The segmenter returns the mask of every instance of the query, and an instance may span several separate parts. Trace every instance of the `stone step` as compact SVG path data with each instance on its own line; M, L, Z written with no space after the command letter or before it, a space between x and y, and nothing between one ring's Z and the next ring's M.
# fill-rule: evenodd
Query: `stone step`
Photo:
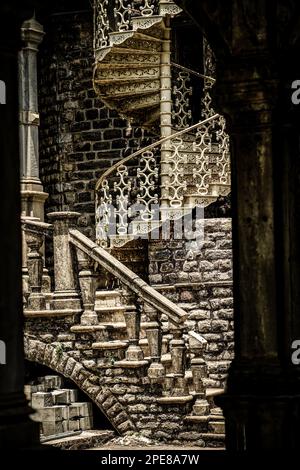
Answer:
M98 301L95 306L95 310L98 316L99 323L121 323L125 322L124 313L126 311L135 310L136 307L133 305L121 306L110 306L108 307L99 305Z
M113 340L115 341L110 341L96 342L92 344L92 349L97 350L122 350L128 347L128 341L127 341Z
M136 97L133 93L129 99L119 101L118 106L124 110L124 112L130 112L156 107L154 106L159 106L160 102L160 95L158 92L142 95L137 95Z
M77 401L77 397L78 393L77 390L73 389L60 389L62 390L57 390L52 392L53 400L55 405L68 405Z
M149 66L147 65L136 68L121 68L113 66L109 68L103 66L103 64L98 66L95 78L97 79L96 83L101 84L102 81L105 82L115 83L129 81L133 81L141 85L143 83L143 79L146 78L159 79L160 75L160 68L156 66Z
M110 46L116 46L119 48L129 48L133 50L137 50L150 51L153 53L157 53L161 51L162 40L154 37L147 34L134 31L127 31L121 33L117 32L113 32L109 34L110 40Z
M155 56L159 57L159 63L160 61L160 54L152 51L148 49L138 48L127 47L123 45L119 46L120 45L115 45L109 46L97 50L95 54L96 63L105 63L109 62L112 57L112 64L114 61L114 57L119 54L123 56L127 55L129 61L134 57L138 57ZM120 62L120 57L116 60Z
M136 83L129 82L111 85L112 84L104 84L99 81L104 98L117 99L121 99L125 97L131 97L133 92L135 96L141 96L150 94L154 92L159 93L160 91L160 81L158 80L147 79L145 82L143 79L143 87L138 87ZM96 83L99 82L95 79Z
M199 439L203 439L205 443L205 447L211 447L224 448L225 446L225 434L204 433L203 433L199 433Z
M153 66L156 70L160 65L159 61L156 59L154 63L150 62L135 62L131 61L126 63L122 62L113 62L113 65L110 61L105 62L105 61L101 62L101 66L97 67L97 71L106 70L110 70L112 71L119 70L124 73L124 69L128 69L138 71L136 70L141 70L143 71L144 69L153 68Z
M97 302L102 305L113 306L117 306L121 305L121 291L117 289L113 289L115 290L97 290L96 293L96 302Z
M115 437L115 432L110 430L87 430L89 431L84 431L75 435L68 435L64 437L57 438L57 436L48 436L47 440L43 439L41 440L42 444L51 446L65 450L81 450L88 449L101 446L109 441Z
M118 49L115 47L110 50L110 54L104 57L102 61L101 60L102 64L129 64L127 65L134 64L143 64L145 63L153 65L160 65L160 54L153 54L152 52L146 51L144 53L140 52L133 52L132 49L128 49L122 48Z

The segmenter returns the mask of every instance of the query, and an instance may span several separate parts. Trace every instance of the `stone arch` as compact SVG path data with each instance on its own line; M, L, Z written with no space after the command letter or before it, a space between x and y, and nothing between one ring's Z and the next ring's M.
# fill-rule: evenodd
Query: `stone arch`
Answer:
M98 377L84 367L81 363L77 361L66 352L62 351L58 346L51 344L47 344L34 337L25 335L24 343L25 351L25 358L30 361L35 362L48 367L67 378L72 380L78 387L82 391L95 403L107 418L118 433L123 434L129 431L136 431L136 428L128 414L113 393L106 387L99 385L98 381Z

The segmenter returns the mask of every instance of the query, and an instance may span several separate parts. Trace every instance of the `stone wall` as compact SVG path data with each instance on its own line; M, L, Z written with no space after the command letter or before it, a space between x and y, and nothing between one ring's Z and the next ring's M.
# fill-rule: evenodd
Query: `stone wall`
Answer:
M209 370L208 387L223 387L226 378L228 367L233 357L234 340L233 323L232 261L231 219L204 219L204 240L201 246L196 249L189 250L188 241L184 239L180 240L158 241L152 240L149 244L149 281L157 289L189 313L187 324L187 329L196 331L205 337L209 343L205 357Z
M204 447L219 447L224 445L224 431L215 430L215 420L207 416L196 422L187 422L186 417L192 412L192 401L175 404L160 404L158 399L161 395L161 386L157 384L151 384L147 375L147 365L133 369L120 367L109 361L109 356L106 351L94 351L92 345L96 338L95 332L81 334L81 338L70 331L71 326L77 322L76 318L50 320L44 319L26 320L25 353L27 360L44 365L74 382L103 412L108 418L115 429L122 435L126 434L146 437L151 439L153 443L165 442L171 444L186 444ZM124 351L114 352L120 360L124 355Z

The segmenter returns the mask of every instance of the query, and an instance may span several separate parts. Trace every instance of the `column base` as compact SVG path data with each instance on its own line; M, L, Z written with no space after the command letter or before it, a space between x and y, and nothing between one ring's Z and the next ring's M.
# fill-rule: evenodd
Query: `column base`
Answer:
M39 423L32 421L29 416L32 412L32 410L28 405L23 392L14 394L0 395L0 449L6 450L9 449L28 449L39 446Z
M201 415L201 416L209 414L210 409L209 404L206 398L197 398L195 403L193 406L193 415Z
M22 422L0 425L0 449L6 450L11 449L15 450L20 449L24 449L24 450L39 446L39 423L31 421L29 417L29 419Z
M277 362L258 361L254 362L247 361L239 362L233 361L229 373L226 393L216 396L214 400L217 406L222 408L225 419L226 437L226 448L231 451L250 451L259 449L266 450L298 449L300 440L300 379L297 368L282 369Z
M36 217L43 222L44 219L44 206L45 202L49 195L43 191L43 187L39 179L21 179L21 193L22 213L24 216L31 217Z
M81 315L81 319L80 321L81 325L86 325L84 326L93 325L97 325L99 321L98 318L98 314L97 316L96 312L90 311L86 311Z
M142 350L139 345L130 345L127 350L125 354L126 360L131 362L138 361L143 361L144 359L143 351Z
M28 310L45 310L46 308L46 301L44 295L40 293L32 293L29 295L28 302Z
M158 382L162 382L165 376L165 370L164 366L160 363L157 363L153 362L150 366L148 370L148 376L151 382L153 383Z

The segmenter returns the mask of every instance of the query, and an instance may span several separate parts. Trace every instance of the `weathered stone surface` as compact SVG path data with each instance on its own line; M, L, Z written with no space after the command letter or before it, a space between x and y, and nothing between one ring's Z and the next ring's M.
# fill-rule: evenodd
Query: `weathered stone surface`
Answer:
M131 413L143 413L147 412L147 406L142 404L138 404L140 405L129 405L128 407L128 411Z
M34 409L37 409L52 406L54 403L52 394L48 392L36 392L32 394L31 399L31 404Z
M66 406L49 406L51 407L46 407L39 409L39 413L43 422L59 422L68 418L68 407Z
M73 402L68 408L68 415L69 419L84 417L92 415L92 407L90 403L85 402L81 403L77 402Z

